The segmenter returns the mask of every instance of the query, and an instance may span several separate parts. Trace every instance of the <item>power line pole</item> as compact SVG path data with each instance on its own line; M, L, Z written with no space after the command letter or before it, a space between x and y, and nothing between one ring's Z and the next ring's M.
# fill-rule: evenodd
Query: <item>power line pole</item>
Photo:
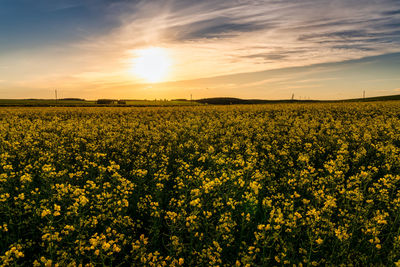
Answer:
M363 98L365 101L365 89L363 92Z
M57 89L55 89L55 95L56 105L58 101L57 93Z

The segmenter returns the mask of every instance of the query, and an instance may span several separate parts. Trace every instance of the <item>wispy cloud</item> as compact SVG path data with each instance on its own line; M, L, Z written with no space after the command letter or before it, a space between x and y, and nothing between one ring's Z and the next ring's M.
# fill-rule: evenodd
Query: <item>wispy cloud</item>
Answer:
M150 46L164 47L172 57L173 65L168 81L184 81L242 73L256 73L242 83L259 89L265 85L279 83L269 81L267 77L259 78L257 73L267 70L334 62L399 52L400 48L400 2L396 0L304 0L300 1L286 0L156 0L152 1L144 0L90 0L86 1L70 0L52 1L40 0L32 2L21 0L3 0L10 3L29 3L29 7L35 6L41 12L35 14L42 24L34 29L46 31L52 25L62 25L42 35L38 34L29 42L19 36L15 45L10 44L7 49L0 47L0 61L12 67L7 70L7 81L42 87L60 84L69 88L113 88L119 86L125 88L137 88L141 86L131 71L135 50ZM0 33L10 39L9 28L0 25ZM232 83L226 81L222 84L232 89ZM0 14L12 18L12 9L6 14ZM31 42L41 44L34 47ZM310 86L318 82L309 81ZM12 46L19 46L17 52ZM59 36L69 36L68 40ZM28 14L33 14L29 8ZM51 75L46 74L51 69Z
M117 50L114 59L119 58L122 66L130 51L147 46L162 46L170 50L176 59L175 72L171 79L185 79L261 70L339 61L400 51L400 24L399 2L387 0L379 1L344 0L330 1L326 0L318 1L261 0L257 1L216 1L171 0L167 1L137 1L133 3L125 2L120 3L128 12L119 13L120 26L105 36L92 36L80 45L94 51Z

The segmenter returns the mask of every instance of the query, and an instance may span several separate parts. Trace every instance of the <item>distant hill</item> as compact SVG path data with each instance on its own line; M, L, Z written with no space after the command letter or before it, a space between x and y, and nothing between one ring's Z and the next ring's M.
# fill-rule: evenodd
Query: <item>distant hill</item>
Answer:
M77 98L62 98L58 100L65 101L87 101L85 99Z
M196 100L195 101L199 103L208 104L219 105L223 105L244 104L258 104L277 103L282 103L303 102L323 102L319 100L272 100L252 99L243 99L237 98L221 97L217 97L215 98L207 98Z
M396 100L400 100L400 94L398 95L381 96L375 97L368 97L364 99L363 98L349 99L343 101L387 101Z
M296 103L328 103L351 102L361 102L384 101L393 101L400 100L400 94L396 95L382 96L375 97L361 98L337 100L296 100L298 99L291 100L287 99L279 100L251 99L245 99L226 97L205 98L191 101L186 99L160 100L123 100L101 99L96 101L77 98L64 98L56 100L54 99L0 99L0 106L39 106L43 107L48 106L69 106L73 107L80 106L129 106L133 107L160 106L183 106L207 104L212 105L224 105L247 104L263 104Z
M383 96L363 98L350 99L338 100L296 100L298 99L290 100L274 100L252 99L245 99L225 97L206 98L202 99L195 100L196 102L205 104L218 105L223 105L246 104L256 104L279 103L306 103L329 102L357 102L380 101L385 101L400 100L400 95L391 95L389 96Z

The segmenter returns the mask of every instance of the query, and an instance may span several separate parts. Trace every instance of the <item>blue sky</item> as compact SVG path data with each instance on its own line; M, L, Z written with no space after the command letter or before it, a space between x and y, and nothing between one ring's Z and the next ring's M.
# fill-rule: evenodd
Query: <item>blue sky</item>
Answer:
M193 94L195 98L219 96L278 99L290 97L293 92L298 96L320 99L337 99L360 96L364 89L371 96L399 93L400 87L400 55L400 1L386 0L259 0L212 1L174 0L155 1L101 0L0 0L0 98L50 98L55 87L66 97L99 98L103 97L124 98L182 98ZM160 47L167 52L173 63L166 79L156 84L146 83L131 70L138 52L149 47Z

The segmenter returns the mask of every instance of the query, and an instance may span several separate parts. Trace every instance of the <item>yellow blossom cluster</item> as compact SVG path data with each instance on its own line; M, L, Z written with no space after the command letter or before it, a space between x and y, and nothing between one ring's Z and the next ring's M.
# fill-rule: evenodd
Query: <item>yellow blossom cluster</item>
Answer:
M343 265L366 266L400 266L400 104L396 102L277 104L272 105L127 108L0 108L0 266L294 266Z

